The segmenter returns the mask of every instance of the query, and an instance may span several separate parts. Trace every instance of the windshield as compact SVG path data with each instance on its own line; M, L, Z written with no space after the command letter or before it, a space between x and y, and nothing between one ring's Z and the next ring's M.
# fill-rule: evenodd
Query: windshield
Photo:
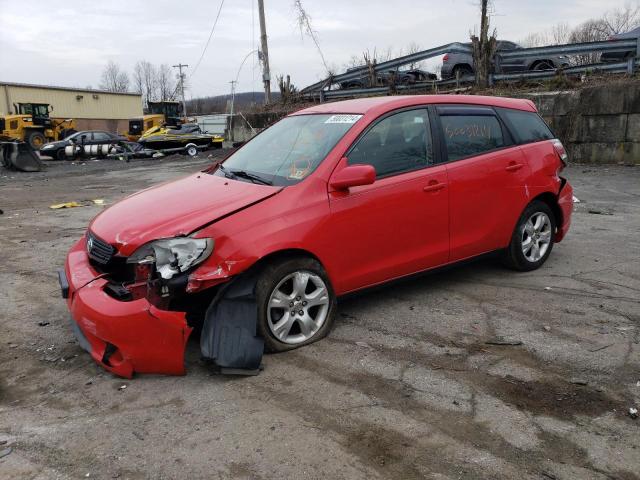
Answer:
M227 159L223 164L223 168L216 171L217 175L233 176L240 172L236 177L243 181L257 181L242 173L245 172L264 180L273 185L291 185L299 182L312 173L336 144L362 115L340 114L324 114L320 115L301 115L286 117L254 138Z

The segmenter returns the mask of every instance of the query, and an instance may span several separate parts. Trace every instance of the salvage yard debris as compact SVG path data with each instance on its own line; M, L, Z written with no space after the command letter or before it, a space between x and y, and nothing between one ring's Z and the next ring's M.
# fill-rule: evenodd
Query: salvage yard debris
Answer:
M57 204L52 205L48 208L53 209L71 208L78 207L82 207L83 205L75 201L71 201L73 202L68 202Z

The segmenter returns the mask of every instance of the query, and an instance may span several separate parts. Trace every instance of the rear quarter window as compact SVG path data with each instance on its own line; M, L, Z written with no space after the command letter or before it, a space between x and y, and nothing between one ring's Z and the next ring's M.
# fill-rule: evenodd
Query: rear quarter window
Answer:
M492 115L470 115L441 115L440 118L449 160L455 160L479 154L505 146L505 140L503 136L501 125L496 117Z
M501 108L497 110L501 116L518 143L528 143L551 139L555 138L554 134L537 113L524 111Z

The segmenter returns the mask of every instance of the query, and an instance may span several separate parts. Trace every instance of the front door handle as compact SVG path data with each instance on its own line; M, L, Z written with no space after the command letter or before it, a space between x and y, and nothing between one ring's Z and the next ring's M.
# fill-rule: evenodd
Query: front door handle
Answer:
M446 183L441 183L436 180L431 180L428 185L422 189L426 192L436 192L446 187Z
M511 162L505 169L505 170L510 172L514 172L522 168L525 165L519 163Z

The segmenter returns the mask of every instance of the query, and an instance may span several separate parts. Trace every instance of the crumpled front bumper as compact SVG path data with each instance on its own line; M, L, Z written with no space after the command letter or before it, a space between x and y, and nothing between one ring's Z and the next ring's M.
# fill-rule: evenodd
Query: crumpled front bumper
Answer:
M186 323L185 313L158 309L144 298L132 301L120 301L105 293L104 287L108 282L91 266L86 252L85 236L73 245L68 255L61 281L64 294L65 280L68 284L68 292L67 301L74 325L74 331L81 346L90 353L94 360L107 370L119 376L131 378L134 372L143 373L155 373L181 375L185 374L184 359L185 346L192 330Z
M573 202L573 189L569 182L565 180L560 190L558 197L558 205L562 214L562 224L557 226L557 231L554 240L556 242L560 242L566 235L570 227L574 203Z

